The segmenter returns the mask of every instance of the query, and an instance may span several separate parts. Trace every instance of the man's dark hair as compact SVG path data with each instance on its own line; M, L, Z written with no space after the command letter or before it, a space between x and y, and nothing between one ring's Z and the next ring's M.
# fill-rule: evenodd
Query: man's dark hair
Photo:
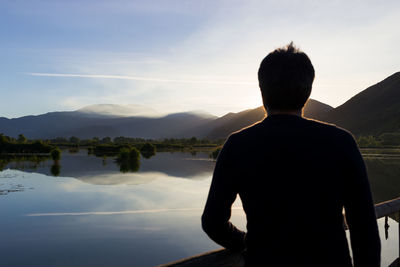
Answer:
M307 100L310 95L315 74L313 66L308 56L293 45L293 41L283 48L279 48L268 54L261 63L258 73L259 84L262 94L264 106L267 110L298 110L302 109Z

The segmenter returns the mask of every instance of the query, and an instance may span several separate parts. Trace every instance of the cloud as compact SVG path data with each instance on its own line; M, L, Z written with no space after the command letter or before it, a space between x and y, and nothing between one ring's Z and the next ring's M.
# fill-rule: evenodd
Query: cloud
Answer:
M197 211L201 211L204 209L202 208L169 208L165 209L150 209L138 210L116 211L100 211L94 212L96 211L84 212L64 212L60 213L56 212L52 213L36 213L26 214L25 216L33 217L52 216L73 216L96 215L112 215L135 214L155 213L168 212L178 212ZM232 210L241 210L244 208L240 207L232 207Z
M198 80L170 79L158 78L135 76L118 75L86 74L77 74L55 73L38 73L32 72L34 73L26 73L31 76L50 77L57 77L78 78L82 78L105 79L112 79L127 80L146 81L151 82L174 83L204 84L227 85L256 85L256 83L247 81L233 81L211 80Z

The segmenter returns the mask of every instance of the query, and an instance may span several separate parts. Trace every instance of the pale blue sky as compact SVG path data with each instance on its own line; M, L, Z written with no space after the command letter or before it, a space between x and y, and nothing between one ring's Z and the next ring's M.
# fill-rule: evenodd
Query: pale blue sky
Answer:
M194 110L206 110L216 115L239 111L261 105L256 73L261 60L268 52L293 40L302 49L310 56L316 70L316 77L312 97L325 103L337 106L367 87L400 70L400 53L398 47L400 40L400 1L390 1L211 1L167 0L151 1L93 0L65 1L49 0L11 1L1 0L0 5L0 117L15 117L58 110L73 110L87 105L103 103L122 104L141 104L166 113Z

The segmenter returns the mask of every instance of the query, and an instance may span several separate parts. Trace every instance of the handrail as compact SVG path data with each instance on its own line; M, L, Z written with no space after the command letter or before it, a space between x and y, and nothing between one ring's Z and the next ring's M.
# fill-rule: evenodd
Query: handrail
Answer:
M240 267L244 266L243 259L240 252L234 252L224 249L216 250L193 256L176 261L165 264L159 265L156 267L195 267L206 266L211 267L215 266L226 267ZM375 205L375 211L377 219L391 215L395 213L400 213L400 198L396 198L391 200L379 203ZM399 243L400 241L400 222L399 224ZM384 223L387 224L387 217ZM400 248L400 242L399 244L399 250Z
M393 214L400 211L400 198L395 198L397 199L394 199L379 203L375 205L375 210L377 219Z

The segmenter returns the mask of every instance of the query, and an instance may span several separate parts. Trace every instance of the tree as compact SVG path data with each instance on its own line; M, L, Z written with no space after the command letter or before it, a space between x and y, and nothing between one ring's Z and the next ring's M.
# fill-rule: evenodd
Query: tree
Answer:
M5 135L2 133L0 133L0 144L7 143L7 139Z
M121 148L117 159L120 161L124 161L129 159L130 154L130 150L131 149L127 148L123 147L125 148Z
M210 155L211 158L216 159L217 159L219 154L221 150L221 147L219 147L215 149Z
M385 145L392 146L396 146L400 145L400 133L398 132L394 132L390 133L384 133L379 136L379 137L382 141L382 144Z
M196 137L192 137L190 140L191 145L192 144L195 144L197 142L197 138Z
M72 136L69 138L69 141L70 143L78 145L80 140L78 137Z
M68 143L68 139L64 137L57 137L55 138L50 140L52 144L53 143L54 145L54 143L59 144L64 144Z
M140 158L140 154L139 150L133 147L131 150L129 155L130 159L138 159Z
M52 158L56 163L59 159L60 161L61 155L61 150L58 148L53 149L50 153Z
M115 143L113 144L122 144L126 143L126 139L124 137L120 136L121 137L115 137L113 142Z
M121 148L121 149L117 158L117 163L118 163L120 167L120 171L125 173L129 171L133 172L138 171L138 170L140 166L140 152L135 148Z
M101 143L106 144L111 144L112 143L112 139L109 137L104 137L101 142Z
M202 144L209 144L210 142L211 141L205 138L204 137L201 141Z
M22 134L19 134L18 137L17 142L20 143L26 143L27 142L27 138Z
M149 158L155 155L156 151L156 147L150 143L146 142L140 149L140 152L144 158L148 159Z
M376 137L370 136L362 136L357 139L357 141L359 146L362 147L378 147L380 146L380 142L379 142L374 138Z

